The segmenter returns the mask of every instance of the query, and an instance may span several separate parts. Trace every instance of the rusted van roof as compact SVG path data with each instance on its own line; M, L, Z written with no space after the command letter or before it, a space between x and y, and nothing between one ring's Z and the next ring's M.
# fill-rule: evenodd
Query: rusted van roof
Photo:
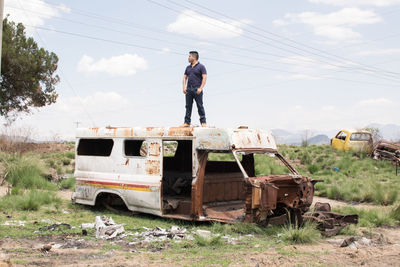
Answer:
M258 149L276 151L276 144L271 132L267 130L249 129L246 127L241 127L237 129L216 128L206 127L104 127L100 128L78 128L76 131L76 138L161 138L166 140L183 139L193 139L198 150L228 150L235 149L239 150L244 149Z

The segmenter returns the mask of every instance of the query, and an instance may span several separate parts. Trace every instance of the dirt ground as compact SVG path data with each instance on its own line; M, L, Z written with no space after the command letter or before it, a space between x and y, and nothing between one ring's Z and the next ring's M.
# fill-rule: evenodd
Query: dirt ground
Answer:
M111 242L100 240L84 240L81 235L69 235L57 235L41 236L33 239L25 238L16 239L6 238L0 240L0 266L28 266L32 265L45 266L178 266L198 266L193 260L185 259L177 261L177 257L164 257L168 251L161 248L150 249L143 253L134 245L130 245L128 241L123 240ZM369 245L355 247L339 247L345 237L339 236L324 240L316 244L308 245L293 245L268 248L257 252L246 252L239 250L234 253L222 253L220 256L230 260L230 266L358 266L362 265L369 266L400 266L400 228L374 228L370 239L380 241ZM332 207L347 205L348 203L315 197L314 202L329 202ZM61 191L57 194L63 199L70 199L72 191ZM352 206L365 208L374 207L374 205L360 204ZM46 244L53 245L49 252L42 249ZM183 256L185 251L181 251Z
M50 266L178 266L195 266L196 264L190 261L176 262L170 259L157 260L161 252L157 250L140 253L126 241L116 242L121 248L117 250L109 249L105 252L103 248L107 241L86 241L73 236L46 236L35 239L12 239L6 238L0 241L0 266L25 266L29 265ZM224 254L220 256L233 259L231 266L323 266L400 266L400 229L393 229L381 228L376 231L383 234L388 239L380 245L367 246L356 249L348 247L341 248L338 238L325 240L315 245L291 245L279 250L270 249L260 252L245 253L240 251L228 255ZM53 248L48 252L41 250L44 244L65 244L60 248Z

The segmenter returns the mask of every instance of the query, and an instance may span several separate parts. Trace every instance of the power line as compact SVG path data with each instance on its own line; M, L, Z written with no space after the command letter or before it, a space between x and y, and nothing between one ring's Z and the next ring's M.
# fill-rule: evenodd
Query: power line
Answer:
M349 60L341 56L336 55L328 52L321 49L315 48L311 46L302 43L289 38L284 36L279 35L270 31L268 31L264 29L253 25L249 25L249 27L253 28L260 31L271 35L279 38L284 39L307 48L318 51L336 58L336 57L341 59L344 60L349 61ZM185 0L185 1L209 11L223 16L230 19L235 20L235 18L233 18L221 13L222 12L215 11L209 8L194 2L190 0ZM392 73L395 74L400 74L400 73L384 70L378 68L374 68L381 71ZM168 0L168 1L176 4L185 7L184 5L178 4L172 0ZM393 13L399 11L400 11L400 9L388 12L385 13ZM355 62L360 65L368 67L372 67L361 63ZM353 62L355 61L350 60ZM256 34L258 33L253 33Z
M284 45L304 52L331 60L328 56L318 54L301 48L299 48L293 45L287 44L279 40L278 40L247 30L246 31L269 40L277 42ZM281 50L293 53L293 51L267 43L261 40L245 35L243 37L250 39ZM160 3L153 0L147 0L147 1L167 9L177 13L182 13L175 9ZM186 14L185 15L192 18L217 27L222 28L220 25L217 25L208 21L204 20ZM344 67L342 66L333 64L325 61L319 60L321 62L337 67ZM205 16L219 20L207 14L205 14L197 10L194 11ZM186 8L190 8L184 5L176 3L170 0L167 0L176 5ZM381 73L386 76L391 75L388 77L395 78L399 78L391 76L394 74L389 74ZM365 71L374 72L370 69L361 68L361 70ZM236 33L238 33L234 31L229 29L224 28L224 30ZM224 22L225 23L234 26L234 25ZM356 64L361 65L360 62ZM348 59L345 59L348 63ZM285 38L287 37L282 37ZM301 55L304 56L306 55Z
M91 36L63 31L37 26L25 25L31 27L38 29L56 32L68 35L70 35L90 39L121 45L132 47L136 47L149 50L156 51L160 51L160 49L146 46L123 42ZM300 73L292 71L273 68L260 65L253 65L230 61L220 59L204 57L202 58L212 61L229 64L242 66L247 67L252 67L272 71L284 73L295 74L300 74ZM336 78L324 76L318 76L316 75L312 77L327 79L336 79ZM183 56L186 56L186 54L174 51L170 51L169 53ZM354 81L347 79L339 79L345 81ZM354 82L360 82L359 80ZM393 84L393 86L398 86L396 85Z
M114 23L117 23L128 26L132 26L131 23L126 22L121 20L102 16L91 12L87 15L88 12L78 10L80 14L97 19L102 19L107 18ZM269 56L282 57L286 57L282 55L278 55L270 53L266 53L262 51L253 51L249 49L230 46L225 44L220 44L218 45L223 45L227 47L230 47L234 49L240 49L241 51L245 51L260 54L268 54ZM342 68L350 70L357 70L357 68L351 67L346 67L342 65L336 65L329 62L325 62L325 64L327 64L340 68ZM159 32L163 33L163 32L143 26L137 27L139 26L134 26L132 27L143 29L141 28L145 28L155 32ZM308 58L303 58L299 59L306 62L309 61L313 61ZM363 72L367 71L371 72L371 70L366 69L362 69ZM232 55L236 56L245 57L242 55L236 55L231 53ZM397 82L397 80L393 80L394 77L389 76L393 79L392 80ZM61 8L58 6L53 6L56 8ZM199 39L194 39L199 41L201 40ZM210 43L214 43L218 44L219 43L213 42ZM265 44L265 41L261 43ZM174 10L176 12L180 12L175 10ZM146 37L142 36L140 36L144 38ZM377 75L372 73L372 75ZM190 38L188 39L192 39L194 38ZM293 53L292 51L289 52ZM73 9L76 10L78 9ZM251 57L246 57L249 58Z

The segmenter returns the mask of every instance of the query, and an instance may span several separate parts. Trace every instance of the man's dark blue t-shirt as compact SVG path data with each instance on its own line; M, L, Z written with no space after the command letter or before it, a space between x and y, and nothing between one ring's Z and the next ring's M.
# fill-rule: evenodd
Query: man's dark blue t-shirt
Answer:
M192 67L191 65L187 66L187 67L184 74L187 75L188 79L188 81L187 86L193 88L197 88L201 86L202 80L203 79L202 75L207 73L205 66L199 62L194 66Z

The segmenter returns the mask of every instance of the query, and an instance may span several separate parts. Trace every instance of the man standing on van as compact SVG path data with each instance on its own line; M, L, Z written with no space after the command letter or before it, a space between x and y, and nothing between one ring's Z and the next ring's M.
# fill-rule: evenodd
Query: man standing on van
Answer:
M191 122L191 116L193 103L193 99L196 101L198 112L200 118L200 122L202 127L206 127L206 121L205 112L203 104L203 89L205 85L207 77L206 67L198 61L199 55L197 51L190 51L188 59L190 65L186 67L183 79L183 92L186 97L186 114L184 120L184 127L189 127Z

